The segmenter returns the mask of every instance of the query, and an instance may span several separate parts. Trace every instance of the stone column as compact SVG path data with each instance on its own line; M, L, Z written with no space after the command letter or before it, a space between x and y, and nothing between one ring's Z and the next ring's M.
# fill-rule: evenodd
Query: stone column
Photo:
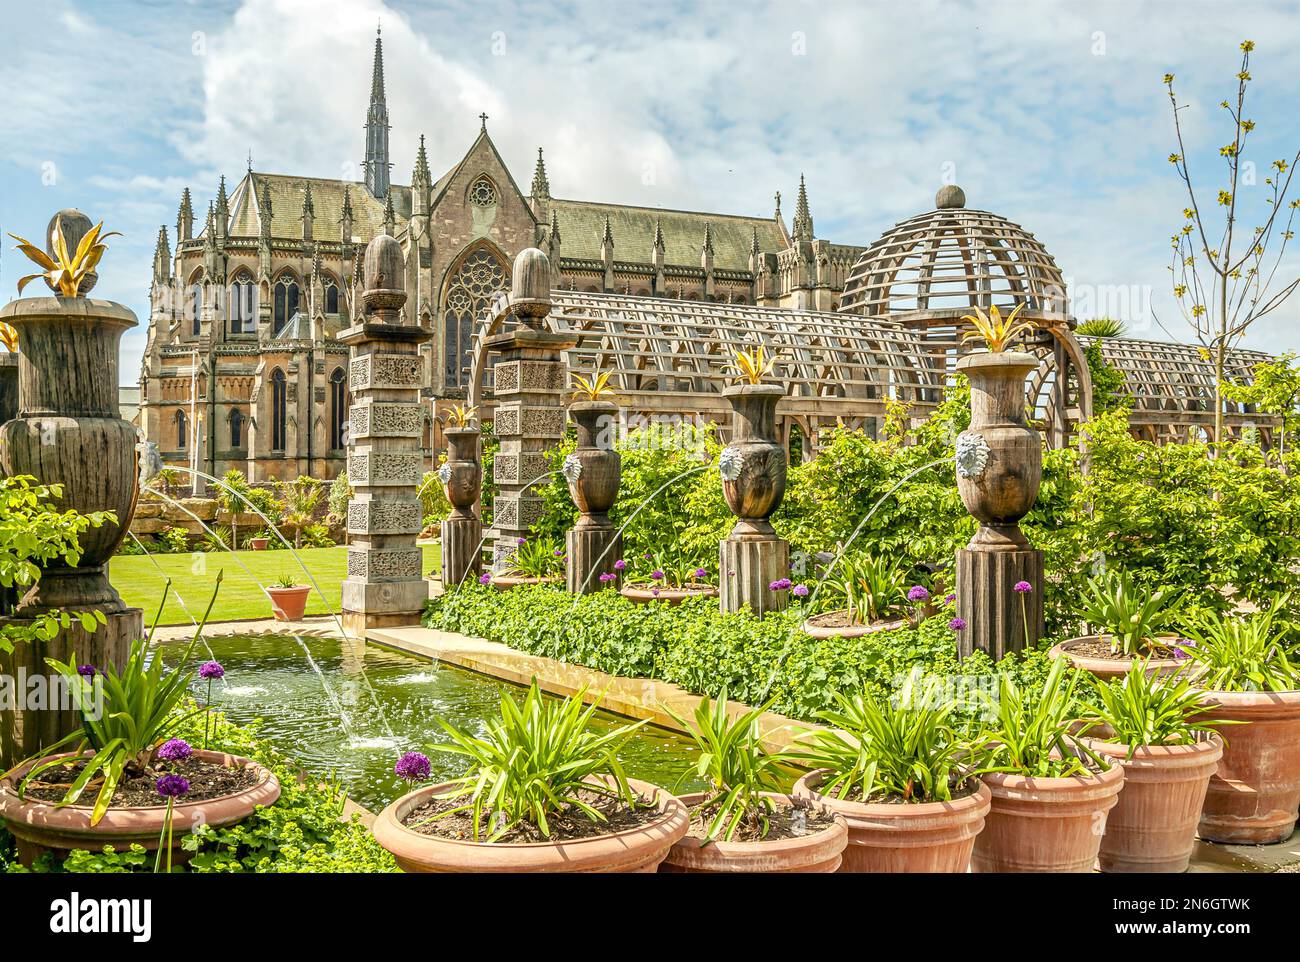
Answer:
M423 327L399 323L399 313L406 300L403 257L397 240L382 234L370 242L365 253L363 319L336 336L351 349L349 384L353 399L350 411L347 471L355 495L349 503L347 576L341 585L344 629L358 636L373 628L417 624L429 590L422 574L422 552L415 542L422 524L422 509L417 494L423 468L420 448L424 414L419 398L424 366L418 347L432 336Z
M1042 439L1025 421L1024 380L1038 365L1035 356L1014 352L993 353L983 352L962 357L956 368L970 378L972 397L971 427L956 439L956 470L959 490L967 511L981 523L967 547L957 552L957 609L967 626L958 633L958 653L962 658L980 649L997 659L1010 652L1036 643L1043 634L1043 553L1032 548L1017 523L1031 509L1037 497L1042 471ZM1014 590L1021 581L1029 585L1028 593Z
M33 475L39 483L63 485L60 507L84 513L112 510L118 520L87 531L81 538L82 557L75 568L58 562L43 567L39 582L14 609L15 622L52 611L100 611L107 621L93 632L85 632L75 620L48 642L22 644L11 654L0 653L0 672L16 677L51 676L46 657L100 666L123 664L133 643L143 638L142 611L126 605L108 579L107 564L129 529L138 489L135 429L118 415L118 349L121 335L138 321L124 305L84 297L90 285L83 282L81 296L28 298L13 301L0 310L0 319L19 331L17 416L0 427L0 475ZM0 769L39 750L81 726L78 711L52 709L0 711ZM91 224L80 212L64 211L53 222L73 247Z
M477 577L481 571L482 524L475 512L481 492L481 469L478 450L480 432L476 427L449 427L442 432L448 443L448 460L439 468L439 477L452 508L451 515L441 523L441 576L444 590L452 590L468 579Z
M537 489L550 469L546 452L562 440L565 424L564 394L567 388L567 366L562 353L577 344L577 337L542 329L550 308L550 262L544 253L534 247L522 251L515 260L509 306L519 325L515 330L488 338L488 349L498 356L494 368L495 431L501 444L494 461L494 478L499 492L494 500L493 532L493 569L500 570L516 548L519 538L528 536L532 526L542 515L545 506Z
M733 406L732 441L719 456L719 470L727 503L739 520L731 532L720 544L720 607L723 612L734 612L748 606L757 616L786 607L789 591L771 591L770 584L789 575L789 543L778 537L769 520L782 501L786 482L787 454L778 439L775 410L785 391L780 385L744 384L725 389L723 394Z
M609 517L609 511L616 499L620 483L621 457L614 448L618 406L610 401L579 401L570 406L569 412L577 426L577 447L575 453L567 457L562 469L574 501L580 512L579 520L566 536L566 577L568 592L578 594L591 593L611 586L617 588L620 582L619 573L614 566L622 554L621 537ZM614 574L613 580L600 581L601 574Z

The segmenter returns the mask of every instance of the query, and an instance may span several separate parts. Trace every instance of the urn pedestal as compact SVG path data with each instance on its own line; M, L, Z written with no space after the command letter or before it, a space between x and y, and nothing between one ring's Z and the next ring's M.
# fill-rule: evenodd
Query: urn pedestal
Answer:
M1043 634L1043 554L1029 544L1018 524L1036 501L1042 473L1042 439L1025 421L1025 377L1039 365L1036 358L1026 353L976 353L960 359L956 370L967 375L971 383L972 415L970 427L957 438L956 472L959 491L967 511L981 523L969 544L957 553L957 612L967 626L956 635L961 658L981 649L997 660L1009 652L1036 644ZM1014 590L1021 581L1030 585L1027 592Z
M577 525L566 534L566 580L568 592L578 594L591 593L610 586L617 589L621 582L620 573L614 566L622 554L621 538L609 517L609 511L616 500L620 484L621 457L614 448L618 411L617 405L606 401L585 401L572 404L568 410L577 428L577 447L575 453L566 458L562 471L580 515ZM614 575L602 582L600 575Z
M771 590L770 584L789 575L789 543L778 537L769 520L783 499L786 482L787 453L778 439L775 408L786 392L779 385L749 384L730 387L722 392L733 407L732 440L719 456L719 470L726 502L738 520L729 535L720 542L720 607L723 612L735 612L747 607L760 617L767 612L785 608L789 592Z
M481 472L478 449L480 433L475 427L453 427L443 431L448 443L448 460L439 468L439 477L452 508L450 515L441 523L442 581L444 589L451 590L469 579L476 579L482 570L481 557L482 524L475 512L481 491Z
M87 530L80 540L82 555L75 568L56 561L45 566L34 589L25 593L12 612L12 620L20 622L54 610L103 612L107 623L88 633L75 621L50 641L20 645L14 652L0 655L0 671L17 679L51 675L44 659L51 657L101 667L125 662L131 644L144 636L142 610L128 607L108 580L107 564L129 529L137 495L136 430L118 416L118 345L122 334L137 323L134 313L118 303L84 298L45 297L16 300L0 310L0 319L19 331L17 414L0 428L0 474L33 476L42 484L62 484L61 508L82 512L113 511L118 521ZM7 767L76 729L81 723L78 711L60 705L0 711L0 767Z

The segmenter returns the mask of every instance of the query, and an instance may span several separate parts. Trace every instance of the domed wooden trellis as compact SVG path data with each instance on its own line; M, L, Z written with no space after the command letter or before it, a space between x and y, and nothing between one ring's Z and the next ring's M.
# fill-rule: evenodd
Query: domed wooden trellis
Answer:
M1004 315L1020 306L1022 317L1035 323L1037 336L1021 348L1051 355L1049 441L1054 447L1065 444L1070 424L1091 416L1091 383L1082 347L1073 334L1063 275L1043 245L1020 225L988 211L967 209L964 191L952 184L938 191L935 209L898 223L867 248L848 275L839 311L871 318L886 317L919 334L931 364L946 374L955 370L957 360L970 350L959 339L968 326L961 316L996 305ZM1072 379L1078 388L1071 395L1069 388Z

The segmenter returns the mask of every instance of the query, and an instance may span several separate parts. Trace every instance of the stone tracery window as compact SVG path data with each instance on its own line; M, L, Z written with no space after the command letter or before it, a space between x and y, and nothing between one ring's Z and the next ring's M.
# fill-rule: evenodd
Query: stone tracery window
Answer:
M273 451L280 452L285 451L287 436L287 384L285 372L277 367L273 372L271 377L272 393L271 428L271 446Z
M498 203L496 187L486 176L481 176L472 185L469 192L469 198L471 203L479 207L489 207L494 206Z
M488 248L479 248L464 258L448 286L444 304L444 379L447 386L467 384L474 325L489 305L493 294L509 285L505 264Z

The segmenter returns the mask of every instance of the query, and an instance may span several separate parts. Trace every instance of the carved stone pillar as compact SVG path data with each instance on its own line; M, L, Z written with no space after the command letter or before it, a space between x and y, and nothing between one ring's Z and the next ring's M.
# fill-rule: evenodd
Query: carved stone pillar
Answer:
M614 449L618 406L608 401L581 401L570 406L569 412L577 426L577 447L575 453L567 457L562 469L574 501L580 512L579 520L566 536L566 571L568 592L579 594L591 593L607 587L617 588L620 583L619 572L614 566L622 555L621 538L609 517L609 511L615 502L620 484L621 457ZM600 575L614 576L602 582Z
M757 615L786 607L789 591L770 589L772 583L789 576L789 544L778 536L768 520L783 500L787 467L787 454L778 439L775 410L785 391L780 385L746 384L727 388L723 393L733 406L732 440L719 457L719 470L727 503L739 520L729 535L720 542L720 608L732 612L748 607Z
M451 515L441 523L442 583L445 590L452 590L468 579L477 577L481 571L482 524L475 512L481 492L481 469L478 450L480 432L476 427L449 427L443 432L448 444L448 460L439 468L439 477L452 508Z
M494 460L494 478L499 492L494 500L493 533L493 567L499 571L516 549L519 537L528 537L532 525L541 517L545 506L536 487L544 483L550 470L546 452L562 440L565 424L564 396L567 389L567 366L562 353L577 344L577 337L544 330L542 326L550 310L550 264L545 254L534 247L520 252L514 264L509 308L521 324L513 331L488 338L488 349L498 356L494 369L495 430L501 446Z
M89 530L80 538L82 556L76 568L55 562L43 567L39 582L14 610L15 622L54 611L102 611L107 621L93 632L84 631L75 620L50 641L20 645L13 653L0 654L0 671L15 678L50 677L47 657L98 666L123 665L132 644L143 637L142 610L127 607L108 579L107 564L129 529L137 495L136 430L118 415L118 349L121 335L138 321L131 310L110 301L59 297L17 299L0 310L0 319L19 331L17 416L0 427L0 475L33 475L39 483L64 486L59 507L80 512L113 511L117 520ZM7 710L0 710L0 769L8 766L78 728L82 722L76 710ZM62 227L66 242L73 243L91 226L80 212L62 212L56 219L77 216Z
M415 542L422 525L422 507L417 494L423 467L420 448L424 414L419 395L424 370L418 347L432 335L418 326L399 324L399 313L406 300L402 252L397 240L384 234L371 241L365 252L364 316L361 322L341 331L337 339L351 348L349 384L354 403L350 409L347 471L354 493L348 509L349 546L346 577L342 584L343 627L357 635L371 628L417 624L429 590L422 574L422 552Z
M967 547L957 552L957 608L966 625L958 634L958 653L963 658L978 648L997 660L1007 653L1036 643L1043 634L1043 553L1032 548L1017 523L1033 508L1042 474L1042 442L1038 432L1025 423L1024 382L1038 362L1034 356L1015 352L967 354L956 367L971 379L972 425L957 438L957 482L964 505L981 524ZM1030 590L1015 590L1022 581Z

